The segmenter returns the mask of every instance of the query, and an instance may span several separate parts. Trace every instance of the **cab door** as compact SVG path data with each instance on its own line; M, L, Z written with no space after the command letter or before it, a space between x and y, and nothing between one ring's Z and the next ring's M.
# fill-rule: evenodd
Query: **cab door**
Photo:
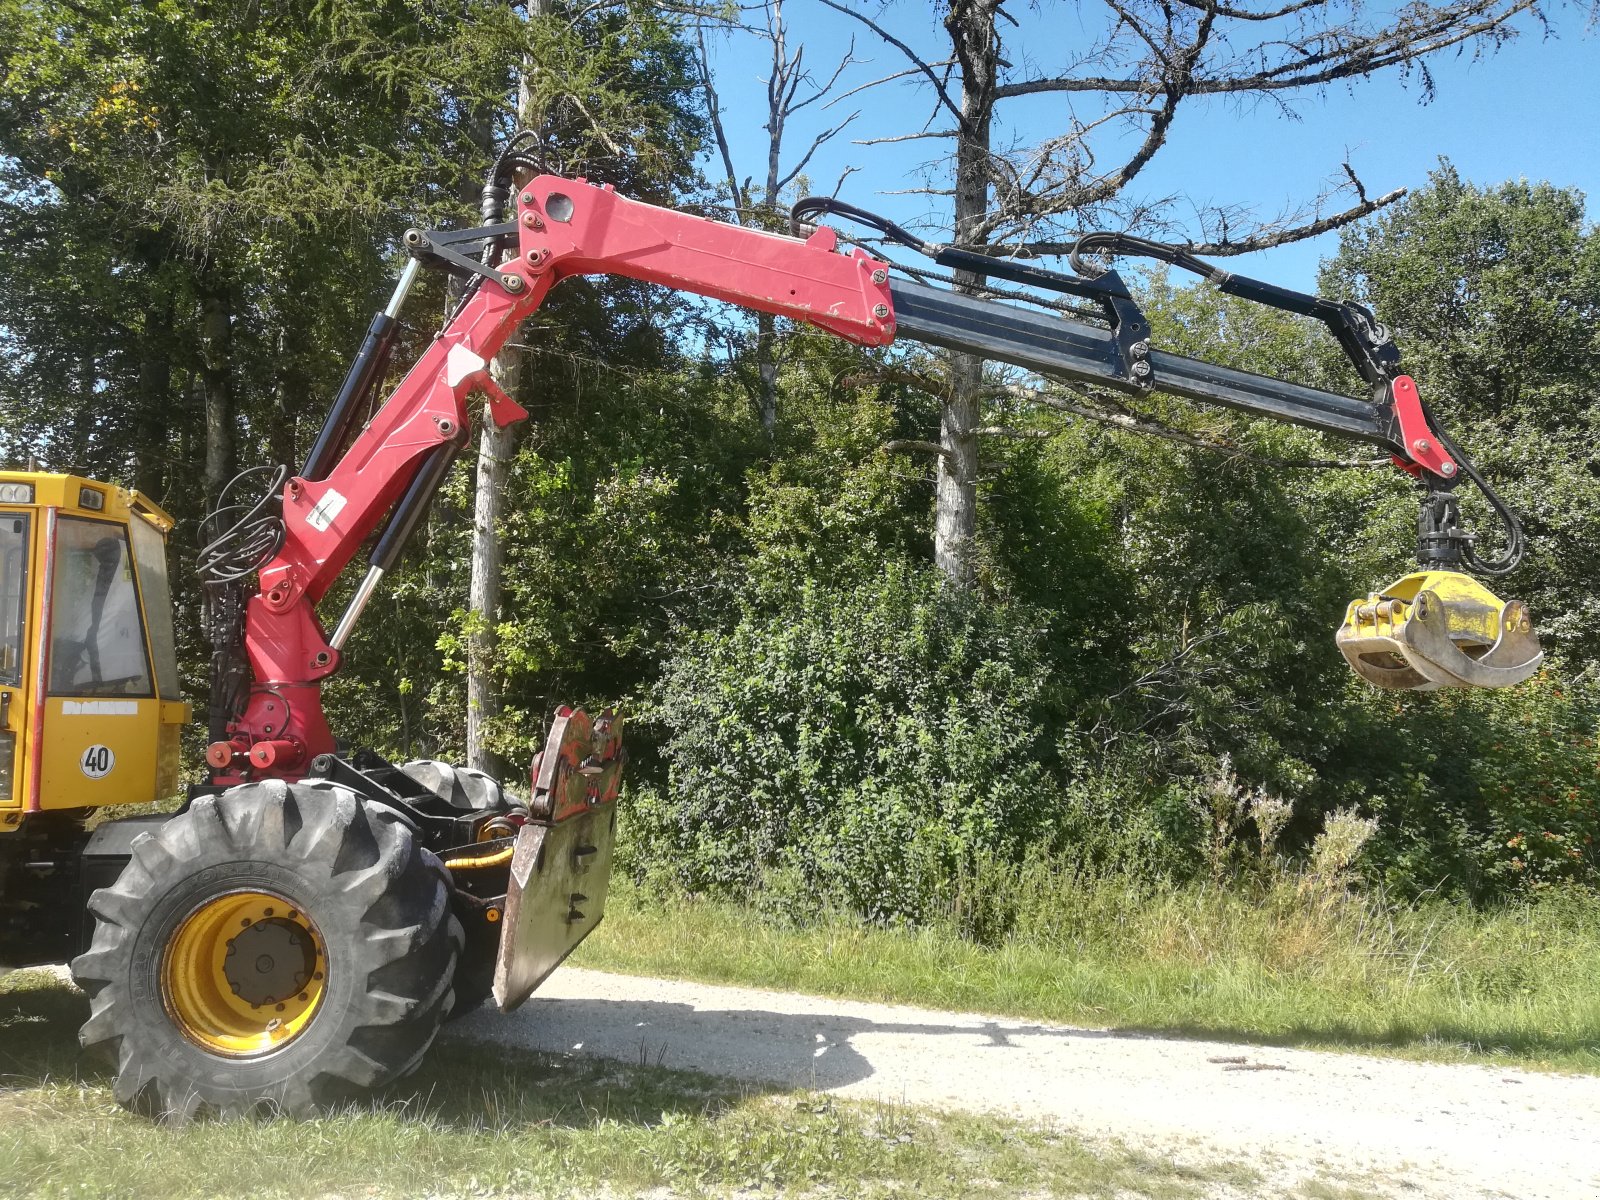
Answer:
M33 513L0 508L0 833L6 825L14 825L27 793L26 755L30 725L29 686L30 647L28 638L29 630Z
M162 704L154 684L127 518L110 519L63 513L55 515L49 539L50 584L43 608L48 612L48 654L44 694L31 697L42 712L42 733L29 766L38 778L37 807L45 811L148 802L155 798Z

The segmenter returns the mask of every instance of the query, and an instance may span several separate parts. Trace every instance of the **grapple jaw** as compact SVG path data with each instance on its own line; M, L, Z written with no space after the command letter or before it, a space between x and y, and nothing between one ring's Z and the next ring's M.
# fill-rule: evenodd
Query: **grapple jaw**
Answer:
M1383 590L1351 603L1336 636L1338 647L1357 674L1379 688L1424 691L1448 687L1510 687L1531 677L1543 662L1543 653L1525 608L1520 601L1503 602L1469 575L1456 571L1434 570L1411 573Z

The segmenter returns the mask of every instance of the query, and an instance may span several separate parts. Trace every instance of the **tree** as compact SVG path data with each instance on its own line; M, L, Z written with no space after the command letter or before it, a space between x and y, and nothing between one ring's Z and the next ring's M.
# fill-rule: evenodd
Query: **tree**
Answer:
M688 47L678 26L646 5L568 5L555 0L532 0L521 18L520 70L505 99L490 109L486 126L503 140L519 128L532 131L550 170L610 183L639 198L666 204L677 197L699 143L700 123L692 108ZM502 612L504 561L519 430L495 428L484 410L475 478L466 643L466 756L470 766L496 773L513 737L503 711L509 671L501 638L518 622ZM652 338L639 345L640 308L624 301L640 293L639 284L610 280L594 282L589 297L558 294L529 326L544 336L539 347L513 342L492 364L503 387L522 398L536 415L560 393L554 362L578 350L584 337L601 338L615 363L657 361L662 347ZM532 395L535 378L546 395Z
M1465 181L1449 163L1442 163L1424 187L1376 218L1344 231L1338 254L1323 268L1323 287L1369 303L1389 326L1435 410L1522 515L1529 542L1529 561L1505 586L1528 601L1548 644L1575 665L1600 659L1600 608L1592 584L1594 563L1600 560L1600 484L1592 464L1600 425L1593 400L1600 391L1600 231L1586 220L1584 197L1578 190L1522 180L1484 188ZM1481 510L1474 517L1484 534L1494 537L1495 520Z
M770 230L786 227L780 203L784 190L799 179L817 150L840 134L861 114L854 111L813 135L802 153L785 169L784 146L787 129L803 110L826 100L853 59L848 50L824 82L814 77L804 63L804 45L791 52L783 0L763 0L764 25L746 29L770 48L770 65L766 86L768 144L761 184L753 187L753 176L739 173L723 124L721 99L714 83L704 27L699 30L697 66L709 118L735 220ZM769 439L776 433L778 386L778 320L771 313L756 313L757 411Z
M1388 69L1416 72L1425 96L1433 92L1426 59L1450 47L1490 48L1514 35L1513 18L1539 13L1538 0L1457 0L1409 5L1398 20L1349 0L1296 0L1260 8L1202 0L1107 0L1098 30L1083 16L1088 34L1046 62L1044 48L1062 46L1060 6L1037 5L1025 24L1006 0L948 0L943 23L951 55L932 61L880 18L842 0L818 2L865 25L908 64L883 81L911 81L932 109L921 130L895 130L886 140L927 139L954 143L953 165L932 168L927 193L951 199L955 245L1027 256L1063 254L1075 233L1103 224L1179 237L1193 252L1224 256L1270 247L1335 229L1399 199L1401 190L1371 198L1348 162L1342 168L1355 203L1329 213L1325 196L1265 223L1235 208L1200 205L1194 227L1180 228L1171 199L1141 196L1133 185L1168 143L1179 110L1206 97L1255 98L1286 106L1298 95ZM939 433L935 527L935 560L951 581L967 586L973 578L972 538L976 527L982 363L958 354L950 363ZM1053 101L1060 133L1038 142L996 142L1003 117L1024 120L1023 106ZM965 291L981 290L983 279L963 271L956 280ZM1009 52L1002 35L1007 25L1019 31Z
M0 245L29 319L8 324L19 351L7 380L8 402L27 413L29 441L45 459L135 481L181 510L197 475L212 495L231 474L239 441L288 463L309 442L370 299L382 285L385 252L403 228L440 200L438 163L456 157L463 141L440 91L468 100L484 85L480 61L458 51L496 41L501 31L478 4L461 16L415 18L399 7L331 3L308 10L225 2L194 12L178 4L90 3L4 3L0 19L9 54L0 85L0 146L9 185ZM71 359L67 375L49 369Z

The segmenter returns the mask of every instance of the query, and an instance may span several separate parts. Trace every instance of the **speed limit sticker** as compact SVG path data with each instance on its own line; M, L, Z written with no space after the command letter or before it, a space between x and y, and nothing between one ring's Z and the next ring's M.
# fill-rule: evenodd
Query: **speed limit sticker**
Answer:
M101 779L110 773L115 764L114 754L108 746L101 744L95 744L86 749L80 759L80 769L85 776L91 779Z

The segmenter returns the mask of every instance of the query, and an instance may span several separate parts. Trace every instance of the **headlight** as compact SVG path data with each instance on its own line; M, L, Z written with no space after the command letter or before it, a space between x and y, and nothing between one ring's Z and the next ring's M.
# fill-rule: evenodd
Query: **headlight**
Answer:
M0 503L32 503L34 498L34 486L29 483L0 483Z

